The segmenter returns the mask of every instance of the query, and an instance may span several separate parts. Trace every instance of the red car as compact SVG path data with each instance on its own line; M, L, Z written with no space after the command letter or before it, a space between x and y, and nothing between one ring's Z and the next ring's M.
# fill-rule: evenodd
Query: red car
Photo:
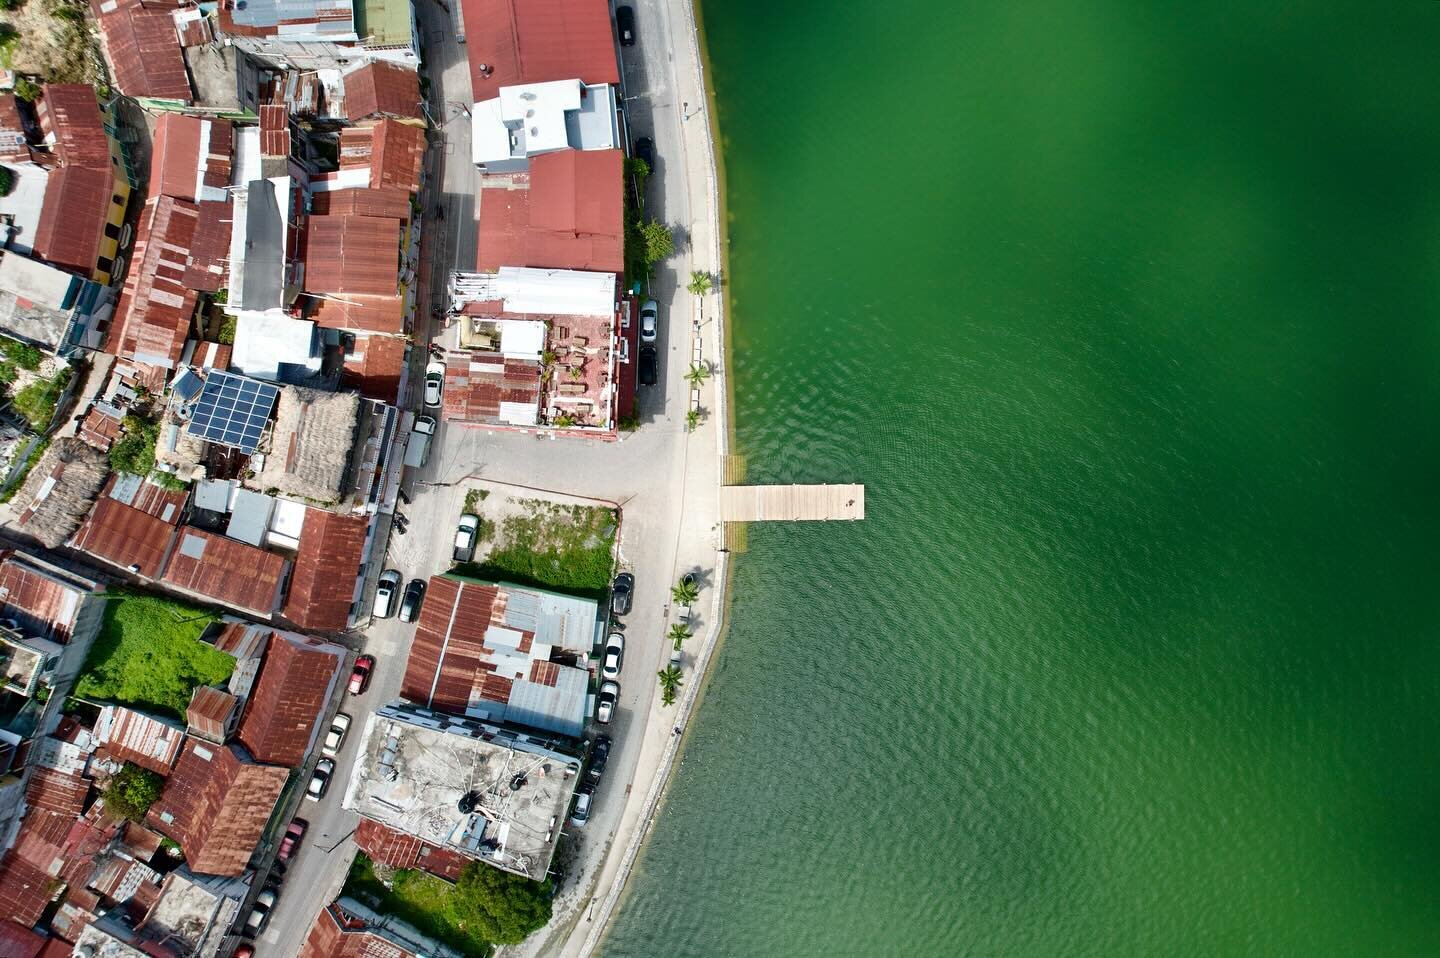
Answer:
M355 662L349 682L349 693L355 695L362 694L368 686L375 663L375 658L368 654L359 656Z
M308 823L304 820L297 818L290 823L280 843L278 851L278 861L283 863L288 861L298 848L308 827Z

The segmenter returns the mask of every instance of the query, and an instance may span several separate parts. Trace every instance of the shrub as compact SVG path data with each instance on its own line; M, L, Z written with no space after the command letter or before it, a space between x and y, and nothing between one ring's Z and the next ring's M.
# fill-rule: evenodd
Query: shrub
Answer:
M21 77L16 82L14 89L16 97L27 102L34 102L39 96L41 91L39 85L29 77ZM0 39L1 44L4 39Z
M0 337L0 351L6 358L22 368L33 371L38 369L44 360L44 354L35 346L7 337Z
M0 165L0 196L8 195L12 192L14 184L14 173L8 168Z
M228 316L223 322L217 335L217 339L221 344L232 345L235 339L237 321L236 317Z
M120 771L113 776L103 794L106 808L113 816L126 818L137 822L143 820L146 812L159 797L163 788L164 780L160 775L130 763L126 762Z
M12 404L16 411L25 418L34 430L44 430L54 417L56 406L70 378L71 370L65 369L51 379L37 381L22 389L12 398Z

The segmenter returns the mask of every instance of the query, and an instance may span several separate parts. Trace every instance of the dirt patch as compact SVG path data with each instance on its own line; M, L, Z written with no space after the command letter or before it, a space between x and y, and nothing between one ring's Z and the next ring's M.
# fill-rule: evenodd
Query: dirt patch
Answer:
M7 10L0 9L0 35L5 34L5 25L14 31L15 40L8 43L0 42L0 64L21 74L37 76L48 82L104 83L106 75L100 53L97 26L87 4L73 0L27 0L21 6Z

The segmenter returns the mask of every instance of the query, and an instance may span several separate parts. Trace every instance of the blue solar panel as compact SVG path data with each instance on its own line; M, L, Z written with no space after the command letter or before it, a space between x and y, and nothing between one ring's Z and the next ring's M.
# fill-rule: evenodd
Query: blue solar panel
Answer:
M173 390L183 401L188 402L201 390L203 383L199 377L189 370L185 370L175 381L173 385Z
M231 446L248 453L255 451L278 396L278 389L275 385L224 372L211 371L195 404L187 432L206 440Z

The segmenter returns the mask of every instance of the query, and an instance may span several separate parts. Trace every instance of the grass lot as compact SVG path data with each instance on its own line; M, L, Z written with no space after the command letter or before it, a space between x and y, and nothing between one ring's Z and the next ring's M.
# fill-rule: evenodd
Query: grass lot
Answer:
M482 579L503 581L602 599L611 578L617 517L612 509L563 505L537 500L520 500L517 504L524 507L524 513L508 515L502 521L493 547L480 563L464 566L457 571Z
M235 659L198 639L215 615L202 609L147 594L115 593L108 603L102 628L74 690L80 698L105 700L161 712L182 719L196 686L223 683L233 671Z
M341 895L351 895L381 912L392 915L427 935L455 947L468 955L484 956L490 953L492 944L466 928L466 923L453 907L456 897L454 885L419 870L402 870L395 874L393 890L386 887L376 876L370 859L362 853L356 855Z

